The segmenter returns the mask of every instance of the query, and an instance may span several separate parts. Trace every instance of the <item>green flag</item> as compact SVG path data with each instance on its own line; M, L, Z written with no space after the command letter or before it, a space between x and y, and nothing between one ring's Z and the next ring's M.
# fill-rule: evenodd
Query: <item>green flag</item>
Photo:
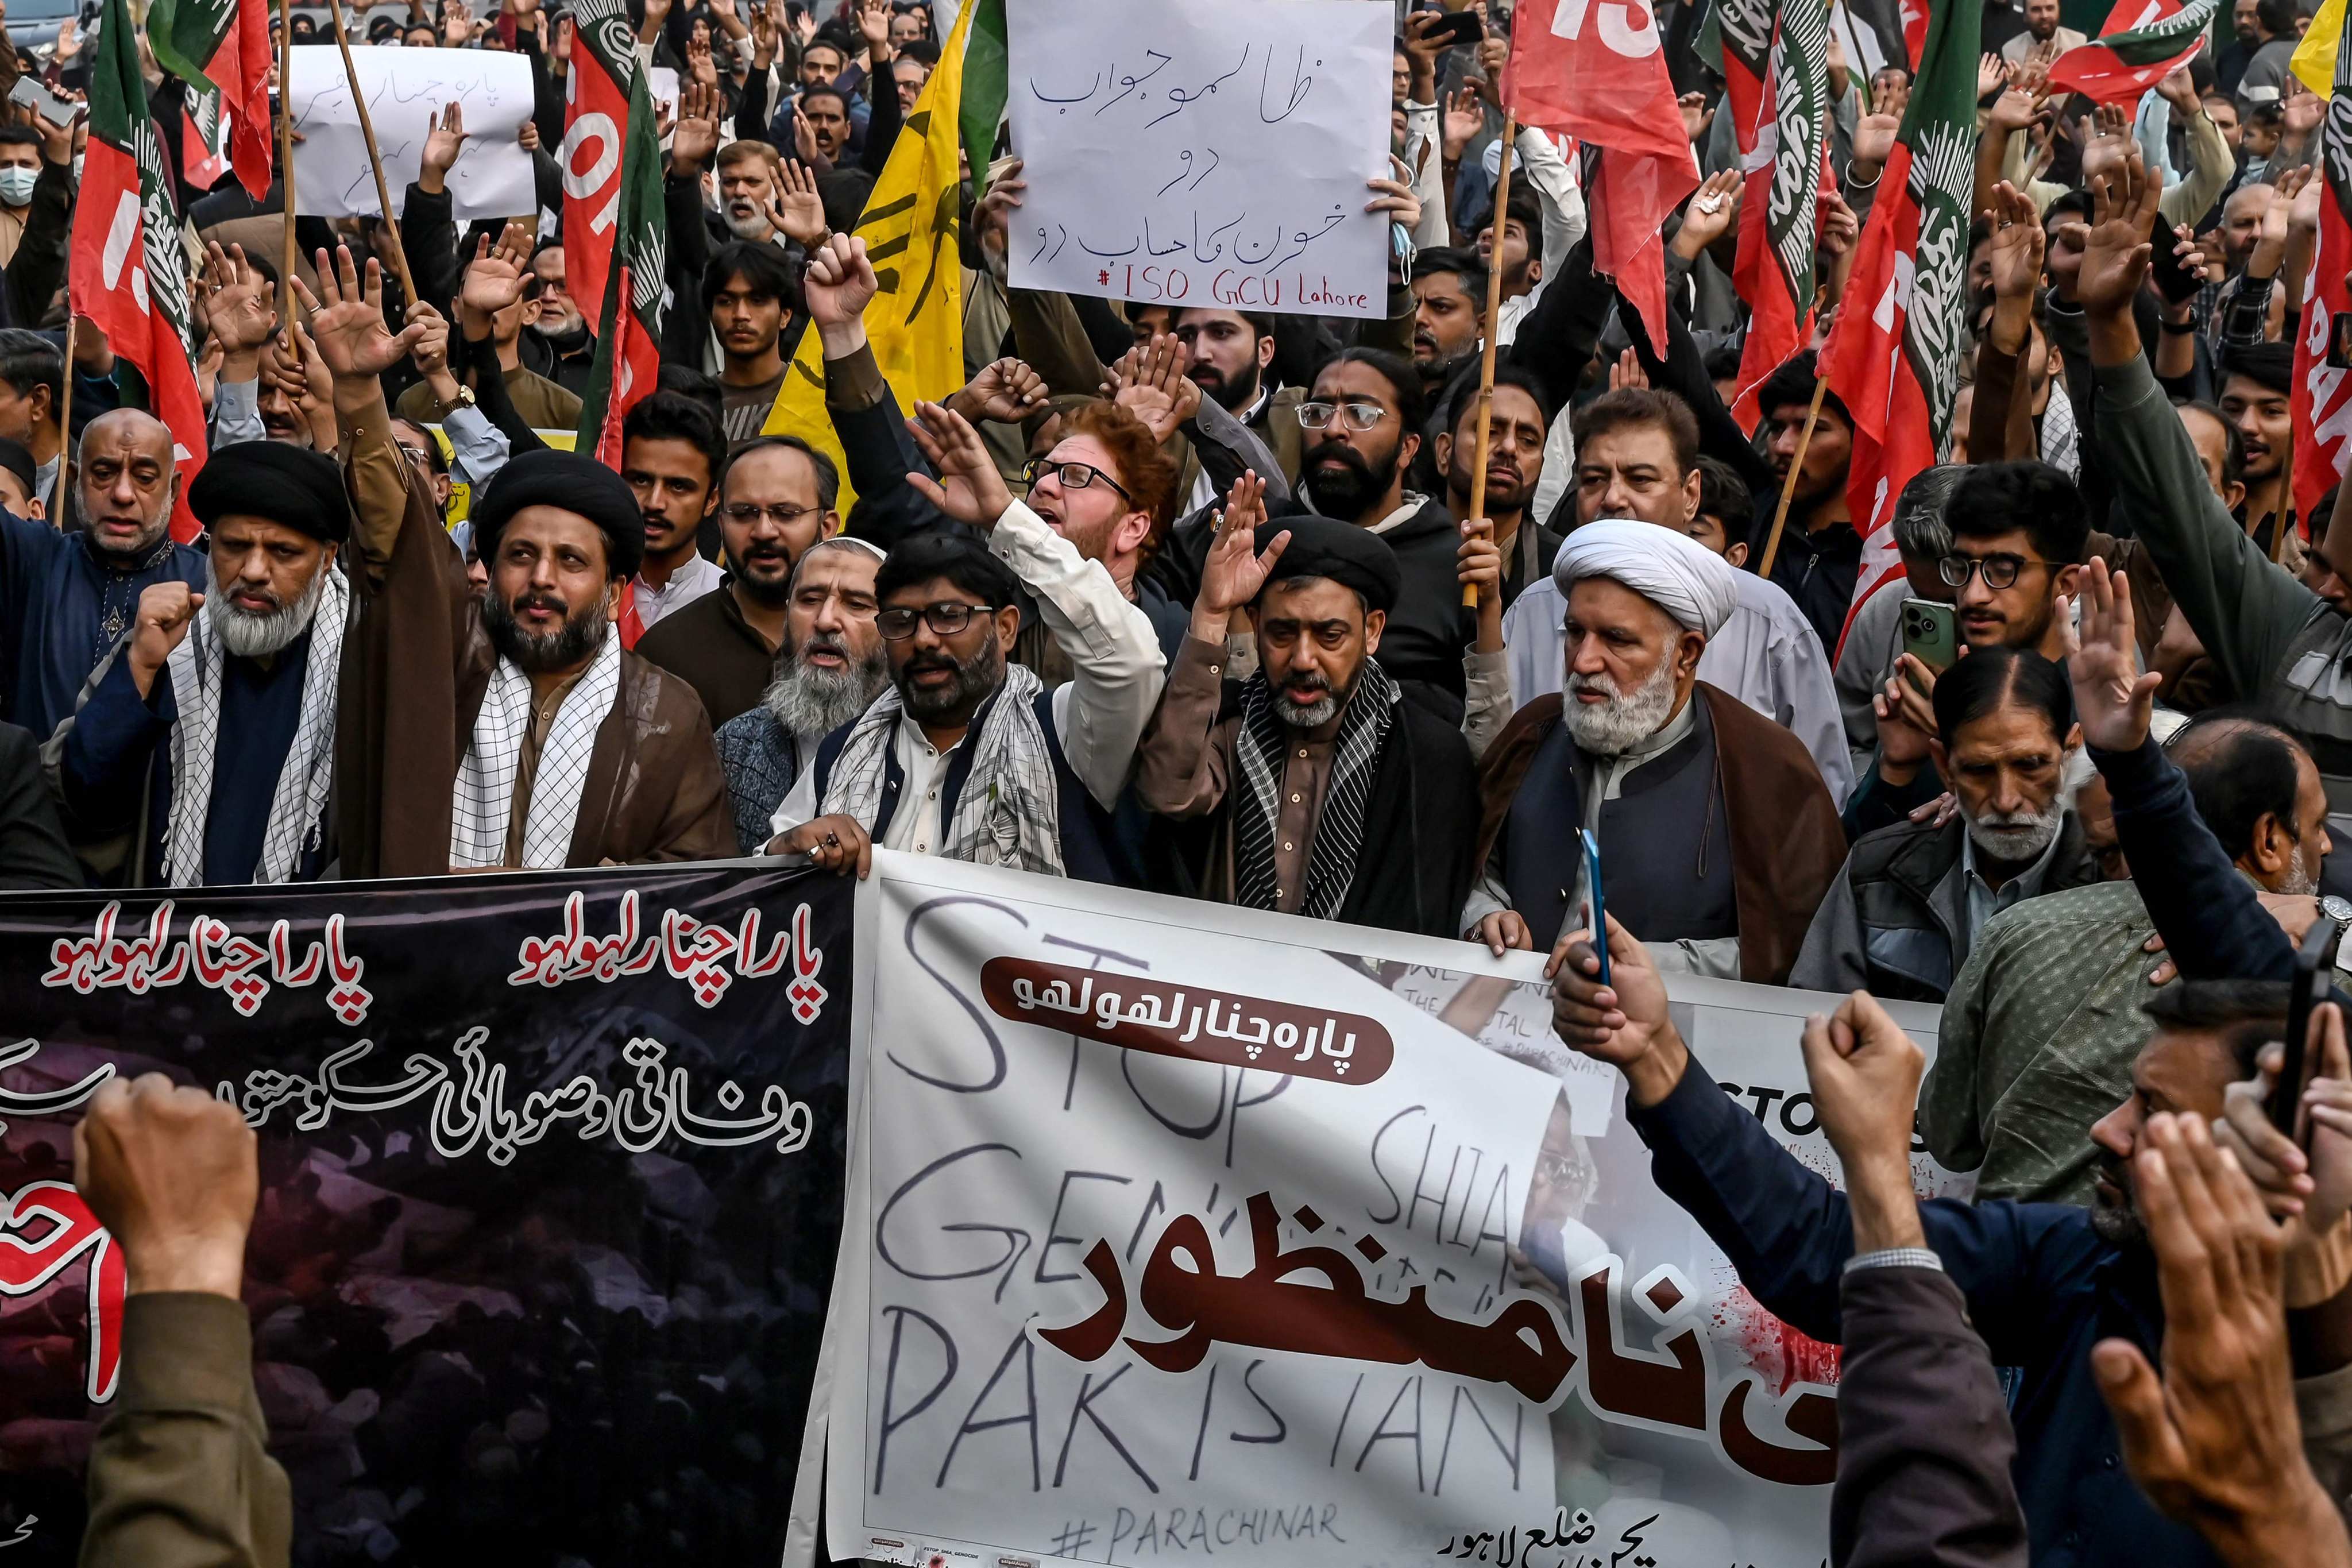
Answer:
M1004 0L971 0L974 6L963 63L960 129L962 145L971 164L975 197L986 194L988 168L1006 108L1008 64Z

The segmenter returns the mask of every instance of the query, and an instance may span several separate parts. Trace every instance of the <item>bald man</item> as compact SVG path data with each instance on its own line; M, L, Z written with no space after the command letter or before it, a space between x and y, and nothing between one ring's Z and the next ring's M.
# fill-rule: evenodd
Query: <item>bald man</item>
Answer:
M71 710L96 664L135 626L142 594L153 584L177 582L201 592L205 580L205 556L167 537L179 484L170 431L161 421L140 410L118 409L100 416L87 426L76 458L73 505L83 527L75 532L0 512L0 715L45 739Z
M1696 674L1707 643L1739 605L1738 571L1687 534L1632 519L1605 519L1570 532L1555 557L1553 576L1563 595L1565 691L1535 699L1499 734L1483 760L1480 858L1486 873L1465 904L1462 931L1494 949L1548 949L1585 922L1590 896L1580 828L1598 840L1607 911L1649 947L1660 968L1775 984L1786 983L1814 907L1842 864L1845 847L1834 804L1801 741Z

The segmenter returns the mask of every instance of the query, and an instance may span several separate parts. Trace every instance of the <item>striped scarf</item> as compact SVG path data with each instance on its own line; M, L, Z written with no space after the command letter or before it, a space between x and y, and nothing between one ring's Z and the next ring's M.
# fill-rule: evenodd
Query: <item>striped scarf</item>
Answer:
M297 729L274 789L254 882L271 885L291 880L305 852L320 841L332 781L340 653L349 604L349 588L341 569L326 566L325 586L313 616ZM165 664L178 714L170 734L172 800L163 848L167 885L179 888L204 883L204 857L218 745L225 653L208 606L200 612Z
M449 859L453 868L503 866L516 784L533 704L530 677L503 656L494 669L455 782ZM521 864L524 868L558 868L567 864L589 765L599 731L617 700L622 650L617 635L605 636L589 668L567 693L542 742L528 806Z
M1372 777L1383 742L1393 722L1401 690L1375 660L1367 659L1342 713L1331 768L1309 851L1301 914L1313 919L1335 919L1345 903L1357 868ZM1244 687L1236 753L1245 791L1235 793L1234 854L1237 903L1270 911L1276 908L1277 876L1274 856L1285 754L1295 733L1274 711L1271 689L1262 670Z

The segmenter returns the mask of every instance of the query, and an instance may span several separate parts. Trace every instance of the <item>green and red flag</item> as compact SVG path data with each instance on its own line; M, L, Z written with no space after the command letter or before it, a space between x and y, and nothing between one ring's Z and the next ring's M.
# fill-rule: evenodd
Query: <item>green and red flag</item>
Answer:
M2291 391L2294 507L2307 529L2315 509L2352 467L2352 374L2341 348L2352 328L2352 286L2347 286L2347 269L2352 269L2352 10L2347 11L2335 56L2333 86L2320 133L2320 168L2324 184L2310 289L2295 335Z
M68 282L70 310L98 324L116 354L137 367L150 387L152 411L172 433L180 486L171 531L184 542L202 532L185 499L206 458L206 423L187 343L189 291L180 220L163 147L149 112L134 28L124 0L107 0L90 68L89 142L72 234Z
M191 187L207 191L233 166L230 155L231 126L219 89L189 84L184 96L184 120L181 141L183 177Z
M635 106L651 101L640 79L635 34L625 0L585 0L574 6L575 41L567 83L566 132L558 156L564 194L562 219L569 286L576 300L604 301L622 237L618 231L629 153L636 147ZM660 221L658 165L652 184L656 236ZM645 128L652 133L649 106Z
M1967 347L1966 268L1976 139L1975 105L1982 0L1933 0L1919 76L1881 181L1881 193L1860 237L1842 310L1822 353L1821 373L1853 416L1853 442L1848 492L1850 512L1863 536L1863 556L1848 620L1865 600L1903 575L1891 525L1896 500L1910 479L1949 450L1958 365Z
M148 37L159 65L189 84L193 92L209 83L221 95L218 109L227 119L229 157L244 187L258 200L272 183L271 119L269 78L271 63L266 0L155 0L148 17Z
M1734 269L1735 287L1752 312L1738 372L1733 412L1744 428L1753 429L1758 420L1757 389L1777 368L1804 347L1812 331L1820 192L1825 170L1831 103L1828 89L1829 13L1818 0L1782 0L1776 9L1770 65L1751 140L1742 145L1746 178Z
M2135 101L2173 70L2188 64L2203 46L2220 6L2220 0L2194 0L2184 6L2179 0L2118 0L2098 37L2057 57L2047 79L2051 91L2072 90L2100 103Z
M974 0L962 68L959 126L962 146L970 163L975 197L985 195L989 167L1005 112L1008 91L1008 57L1004 0Z

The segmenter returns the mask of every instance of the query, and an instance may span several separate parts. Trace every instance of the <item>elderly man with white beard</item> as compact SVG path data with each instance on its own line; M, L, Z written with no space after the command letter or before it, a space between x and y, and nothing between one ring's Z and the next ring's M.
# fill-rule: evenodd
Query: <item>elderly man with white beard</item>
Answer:
M1799 987L1841 993L1865 987L1881 997L1941 1003L1987 922L2022 900L2098 881L2100 866L2071 804L2075 784L2087 777L2065 669L2032 650L1996 646L1976 648L1937 679L1933 701L1938 738L1929 742L1935 766L1951 786L1958 809L1948 823L1901 821L1862 836L1815 918L1789 983Z
M794 565L790 582L784 637L776 656L775 675L759 705L726 721L714 732L739 839L744 855L757 855L771 838L773 816L825 736L861 715L891 679L876 623L876 580L886 552L867 541L837 534L814 543Z
M1662 968L1767 984L1785 983L1813 910L1845 853L1835 805L1798 738L1696 675L1708 638L1726 625L1740 600L1735 568L1693 539L1648 522L1610 518L1578 528L1559 548L1552 574L1565 599L1565 690L1527 703L1487 751L1482 765L1481 880L1465 904L1461 929L1494 950L1549 948L1582 922L1589 900L1580 828L1598 840L1606 910L1646 945Z
M315 880L335 856L329 805L336 744L338 674L351 594L337 558L350 533L350 512L336 462L324 455L278 443L248 442L221 448L189 487L189 507L211 532L204 592L167 580L142 591L133 627L94 677L86 700L61 729L58 774L69 824L83 847L145 830L126 847L121 879L124 885L175 887Z

